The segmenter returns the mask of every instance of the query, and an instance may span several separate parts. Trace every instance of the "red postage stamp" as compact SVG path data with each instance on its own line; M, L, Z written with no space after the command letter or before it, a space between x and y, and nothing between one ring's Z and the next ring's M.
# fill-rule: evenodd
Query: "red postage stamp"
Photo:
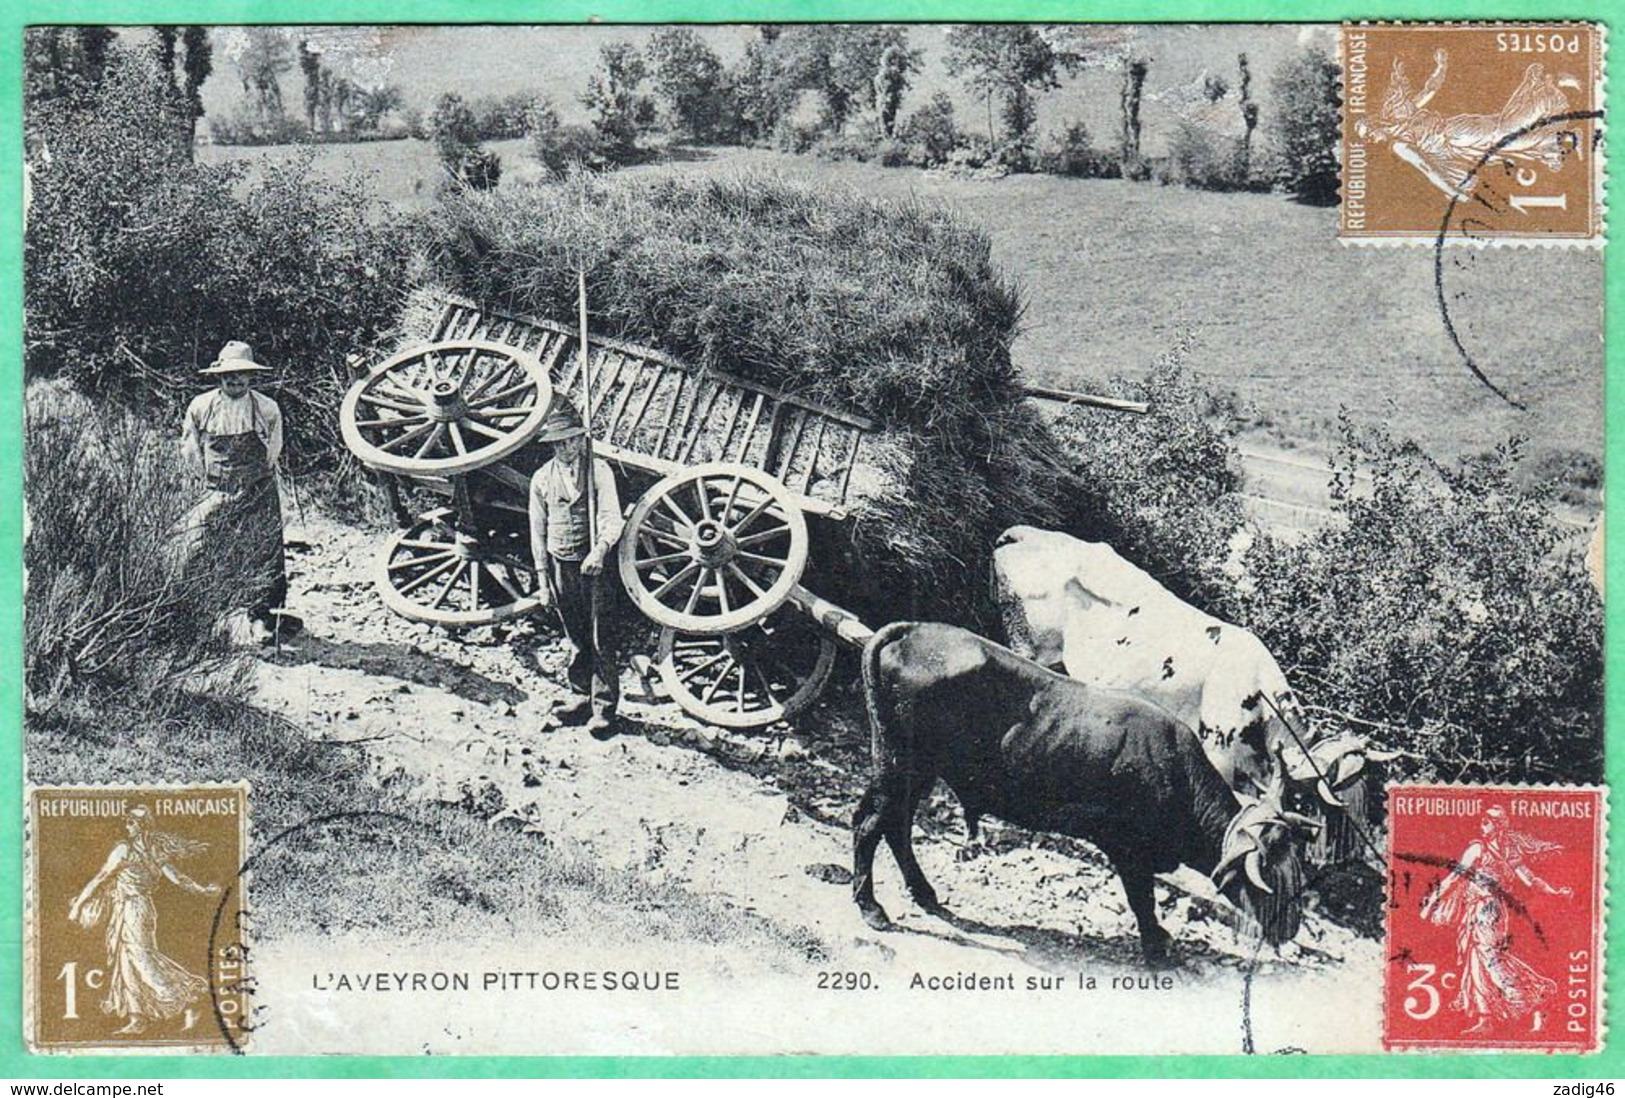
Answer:
M1506 1049L1587 1052L1599 1049L1602 1020L1605 826L1605 792L1592 787L1392 786L1389 790L1390 832L1384 1024L1384 1045L1389 1048Z

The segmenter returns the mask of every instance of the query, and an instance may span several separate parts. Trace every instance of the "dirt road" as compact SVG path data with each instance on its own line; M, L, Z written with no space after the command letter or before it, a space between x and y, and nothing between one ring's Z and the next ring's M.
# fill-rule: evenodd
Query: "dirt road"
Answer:
M460 803L500 827L512 827L655 880L708 895L785 925L804 927L829 946L831 964L877 964L929 973L995 957L1035 972L1139 974L1134 924L1109 869L1093 851L995 830L992 852L961 862L965 832L951 798L940 794L922 814L919 858L953 917L927 917L909 904L887 855L878 862L880 897L902 930L880 935L863 926L849 897L849 819L868 769L868 732L854 717L862 709L843 677L799 724L746 735L699 726L625 675L627 731L607 744L554 724L548 713L562 695L563 644L530 622L453 634L397 618L376 599L368 573L381 535L312 516L291 556L292 604L306 622L305 632L265 658L259 669L258 700L317 737L362 745L378 773L426 799ZM1162 921L1179 942L1184 978L1238 971L1257 955L1225 921L1204 878L1183 870L1178 886L1159 888ZM1376 969L1379 945L1326 918L1312 914L1297 941L1262 966L1295 973L1336 970L1346 962Z

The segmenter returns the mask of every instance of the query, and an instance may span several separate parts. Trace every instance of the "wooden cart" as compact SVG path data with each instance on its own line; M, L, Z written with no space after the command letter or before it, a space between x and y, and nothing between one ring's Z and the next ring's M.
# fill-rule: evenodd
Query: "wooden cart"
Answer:
M635 608L661 627L654 666L671 698L699 719L729 727L756 727L791 715L813 700L830 675L837 638L859 644L869 633L857 619L800 587L809 549L808 517L839 522L873 422L623 341L591 338L592 391L586 412L596 453L618 467L634 498L618 553L618 573ZM538 580L530 559L526 498L530 476L547 455L534 438L556 392L582 404L580 340L575 330L549 320L491 312L463 300L446 299L429 339L381 362L351 388L342 405L341 426L348 448L371 469L431 488L445 503L409 520L388 541L377 565L376 586L387 605L407 618L457 629L488 624L536 609Z

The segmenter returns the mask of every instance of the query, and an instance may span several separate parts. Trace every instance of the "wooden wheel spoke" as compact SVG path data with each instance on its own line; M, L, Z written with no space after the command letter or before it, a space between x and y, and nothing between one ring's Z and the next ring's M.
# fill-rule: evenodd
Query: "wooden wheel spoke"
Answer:
M479 421L471 417L462 419L461 424L463 428L496 441L501 441L507 438L508 436L487 426Z
M534 391L535 387L534 383L528 380L505 388L493 393L486 393L476 400L469 402L468 407L482 409L525 392Z
M745 517L732 526L731 532L737 537L775 502L771 495L765 495L763 499L748 512Z
M661 554L646 558L640 558L636 564L637 570L642 571L665 563L669 563L679 560L688 559L689 555L686 551Z
M728 658L729 653L724 649L685 670L678 672L678 677L682 682L687 682L724 659Z
M468 454L468 448L459 424L454 420L447 424L453 447L458 454Z
M701 570L700 578L694 582L683 611L686 614L692 614L697 606L700 598L705 589L707 577L715 576L714 570L707 568Z
M448 541L434 541L418 539L402 539L397 544L403 547L436 551L451 551L452 543Z
M730 561L727 566L731 573L751 591L754 596L760 598L766 594L766 590L759 585L735 563Z
M439 444L445 433L446 423L440 422L435 424L433 429L415 452L414 457L421 459L432 449Z
M445 584L430 604L430 608L438 608L442 606L454 588L468 562L459 560L456 567L451 573Z
M530 406L517 406L511 407L470 409L470 418L475 418L486 421L492 421L530 415L534 410L534 405Z
M767 530L760 530L752 534L736 537L735 542L738 546L754 545L789 534L791 528L787 525L783 525Z
M417 415L404 415L393 418L380 418L357 421L356 426L360 428L408 427L427 422L428 417L425 413Z
M469 573L470 579L469 587L468 610L473 611L479 610L479 597L481 566L480 562L474 561L470 563Z
M782 570L787 564L786 559L766 556L742 550L737 553L737 557L762 565L771 567L777 571Z
M487 393L493 385L503 381L512 376L514 369L520 364L517 359L509 357L498 367L492 370L473 387L464 393L465 402L472 403L483 394Z
M661 498L661 503L681 524L684 528L691 530L695 527L696 523L682 508L671 495L666 495Z
M526 596L515 586L509 578L505 569L488 563L487 567L491 576L516 603Z
M383 375L374 378L369 384L369 391L376 392L399 399L422 404L425 395L418 389L395 375ZM364 393L363 399L368 399Z
M728 678L736 663L731 662L721 670L716 678L706 688L701 697L702 703L708 705L722 685ZM720 658L733 659L731 652L724 648L720 654Z
M406 413L426 414L423 403L419 402L414 403L380 396L368 393L363 393L359 400L365 403L379 407Z
M443 549L438 551L425 553L391 561L388 565L389 571L398 571L416 567L426 566L452 556L452 549Z
M698 563L691 563L671 576L650 594L658 600L670 590L689 576L700 570ZM701 586L697 581L695 586L696 592Z
M390 440L381 444L379 448L387 452L395 452L400 448L411 444L432 431L433 427L426 423L420 426L412 428Z
M444 574L445 570L452 567L457 563L456 558L451 558L431 568L403 584L398 589L399 593L404 596L410 593L437 576Z
M714 578L719 602L723 613L731 612L732 606L727 594L727 578L721 569L713 569L708 572Z
M745 482L743 477L735 475L725 503L720 513L723 524L728 523L734 506L737 500L739 492Z
M711 520L713 516L711 509L709 497L709 486L702 477L694 482L695 494L698 500L700 514L704 520Z
M748 684L746 669L743 662L736 662L739 673L739 684L737 689L738 711L743 713L746 709L746 692Z
M755 673L762 685L763 690L770 704L776 706L780 704L779 698L773 689L770 681L759 665L753 662L750 667Z

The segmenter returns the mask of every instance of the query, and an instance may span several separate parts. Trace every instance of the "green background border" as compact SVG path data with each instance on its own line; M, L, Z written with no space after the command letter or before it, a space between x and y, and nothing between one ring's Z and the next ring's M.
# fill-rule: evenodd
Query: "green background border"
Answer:
M1171 22L1244 21L1338 22L1346 19L1525 20L1586 19L1606 22L1613 9L1602 0L1384 0L1369 6L1325 0L1098 0L1086 4L1051 0L834 0L769 3L758 0L612 0L526 4L500 0L0 0L0 264L0 492L0 653L11 652L0 680L0 713L7 715L0 741L0 1077L102 1078L382 1077L1034 1076L1085 1077L1521 1077L1595 1080L1625 1075L1625 1033L1599 1056L1393 1054L1384 1056L988 1057L75 1057L27 1057L21 1037L22 719L21 535L22 331L21 120L22 28L30 22L134 23L699 22L801 20L942 21L987 20ZM1607 1017L1616 1020L1625 991L1625 924L1617 906L1610 910L1607 951ZM1616 317L1625 296L1625 255L1616 244L1607 255L1607 308ZM1611 421L1624 346L1616 338L1606 356L1605 401ZM1625 471L1625 441L1609 424L1605 447L1608 484ZM1610 602L1606 616L1609 666L1625 658L1618 604ZM1612 741L1625 703L1618 675L1607 675L1606 720ZM1610 786L1625 788L1625 748L1609 742L1606 767ZM1625 592L1625 559L1610 540L1606 576L1610 589ZM1618 58L1609 68L1608 103L1622 103ZM1625 812L1611 812L1610 861L1625 826ZM1608 498L1607 525L1620 508Z

